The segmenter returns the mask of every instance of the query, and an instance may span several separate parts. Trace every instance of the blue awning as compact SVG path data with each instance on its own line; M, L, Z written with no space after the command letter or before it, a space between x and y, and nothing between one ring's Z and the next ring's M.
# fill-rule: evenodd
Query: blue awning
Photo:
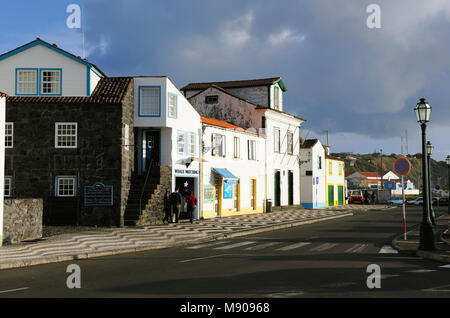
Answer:
M228 169L224 168L213 168L214 171L219 174L223 177L223 182L226 183L239 183L239 181L237 177L231 173Z

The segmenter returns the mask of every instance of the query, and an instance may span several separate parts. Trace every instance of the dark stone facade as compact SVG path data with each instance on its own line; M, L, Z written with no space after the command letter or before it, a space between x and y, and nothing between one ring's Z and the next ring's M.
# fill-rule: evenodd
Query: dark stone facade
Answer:
M134 140L133 131L133 89L131 83L127 88L121 103L93 102L89 104L89 99L83 99L80 103L74 102L6 102L6 122L14 122L14 147L6 150L5 167L5 176L12 176L12 198L42 198L44 209L44 224L52 224L52 215L76 213L76 223L82 225L123 226L123 218L130 176L134 167L133 146L125 151L124 142L125 124L129 125L129 140ZM113 186L113 207L84 207L84 187L92 185L98 182ZM76 196L69 205L69 209L54 210L56 205L49 203L55 201L56 176L77 176ZM55 148L55 126L56 122L77 122L77 149L65 149Z
M4 199L4 219L3 244L10 244L28 240L37 239L42 237L42 222L43 204L42 199Z

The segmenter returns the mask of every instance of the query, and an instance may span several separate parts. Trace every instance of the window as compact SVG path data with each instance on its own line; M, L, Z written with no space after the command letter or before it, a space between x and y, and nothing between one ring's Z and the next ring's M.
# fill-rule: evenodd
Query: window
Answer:
M333 172L332 171L333 166L331 160L329 163L329 175L332 175Z
M37 89L37 69L17 69L16 74L16 94L19 95L34 95L38 94Z
M225 157L226 153L225 150L225 136L223 135L217 134L213 134L212 137L212 147L213 145L212 154L214 156L218 156Z
M178 153L180 154L184 154L186 149L185 145L186 145L185 133L182 133L178 132Z
M4 197L11 197L12 193L12 177L8 177L6 175L4 178Z
M234 137L234 158L240 158L240 141L239 137Z
M254 140L248 140L248 160L256 160L256 141Z
M280 128L275 127L274 130L274 152L279 153L280 153Z
M293 133L288 131L287 134L287 150L288 154L292 155L293 153Z
M62 76L61 70L40 69L41 83L41 90L40 94L43 95L60 95L61 93L61 74Z
M342 175L343 168L342 163L339 163L339 168L338 166L339 171L338 169L339 173L339 176L343 176Z
M177 144L178 152L179 154L190 155L195 155L196 153L196 135L195 133L185 132L178 132Z
M168 117L175 118L177 118L177 95L169 93L168 98L169 99L168 106Z
M276 86L274 86L274 109L280 110L278 109L280 109L279 102L279 88Z
M320 156L318 156L318 169L321 170L322 168L322 157Z
M55 148L77 148L77 123L56 123L55 126Z
M211 95L209 96L205 96L205 103L208 104L214 104L218 103L218 95Z
M8 123L5 123L5 148L13 148L13 132L14 124L10 122L6 122Z
M189 143L188 147L189 151L189 154L193 154L194 155L196 153L195 148L195 136L196 138L195 134L190 133L188 134L189 138Z
M74 197L76 194L76 178L77 177L73 176L64 177L66 176L62 177L56 177L56 188L55 195L58 197Z
M139 116L150 117L160 117L160 108L161 104L160 95L160 87L140 87L139 94L140 92L139 107Z

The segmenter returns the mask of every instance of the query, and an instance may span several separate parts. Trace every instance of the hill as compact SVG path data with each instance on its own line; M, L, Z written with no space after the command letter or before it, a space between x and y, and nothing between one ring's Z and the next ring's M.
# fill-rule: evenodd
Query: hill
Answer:
M333 153L332 155L343 159L345 163L346 174L358 171L363 171L376 172L378 167L378 172L380 172L381 163L382 160L383 169L383 174L386 174L389 170L395 173L394 168L394 164L397 159L405 156L397 154L384 155L381 161L380 153L366 154L340 153ZM445 161L436 161L432 158L430 167L431 173L431 185L433 188L437 185L444 189L448 189L448 169ZM414 183L416 187L422 187L422 156L420 153L413 155L406 155L411 164L411 169L409 174L405 177L409 179Z

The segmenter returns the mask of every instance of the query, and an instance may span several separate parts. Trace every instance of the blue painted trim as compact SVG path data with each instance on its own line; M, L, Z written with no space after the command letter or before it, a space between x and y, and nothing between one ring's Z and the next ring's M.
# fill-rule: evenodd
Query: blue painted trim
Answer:
M181 130L177 130L177 151L178 155L191 156L196 156L197 154L197 134L196 132ZM179 152L178 149L178 136L180 133L184 133L186 138L185 139L185 152L183 153ZM190 153L189 150L189 135L194 135L195 137L195 142L194 147L195 151L194 153Z
M177 119L178 113L178 95L173 93L168 92L167 107L167 113L169 118L172 118ZM176 112L175 116L170 116L169 108L170 102L170 96L175 96L176 98Z
M139 86L138 89L138 117L161 117L161 107L162 101L161 90L161 86ZM144 88L155 88L155 87L159 88L159 95L160 99L159 104L159 115L145 115L141 114L141 89Z
M75 197L77 194L77 177L75 176L56 176L55 179L55 185L56 183L55 190L55 197ZM58 195L59 185L59 179L73 179L74 181L74 195L72 196L60 196Z
M16 68L15 71L15 95L18 96L38 96L39 94L39 77L40 71L39 73L39 68ZM20 71L21 70L35 70L36 72L36 93L34 94L19 94L18 92L18 88L17 84L18 80L18 71Z
M62 83L63 85L62 76L62 68L40 68L39 71L39 95L42 96L62 96ZM51 71L52 70L56 70L60 71L60 93L58 94L46 94L41 92L42 72L47 70Z
M84 202L84 206L113 206L114 199L113 198L113 192L114 194L113 185L107 186L100 182L98 182L91 186L85 186L84 189L84 196L83 200ZM100 185L106 188L111 188L111 204L87 204L86 201L86 192L87 188L92 188L96 186L96 185Z
M301 203L301 204L304 208L311 209L318 208L322 208L326 207L326 202L317 202L315 203Z
M9 195L4 195L4 197L11 197L12 195L12 177L10 176L4 176L4 180L8 182L9 190Z
M87 84L87 89L86 94L88 97L91 96L91 90L90 73L91 67L87 66L86 67L87 76L86 80Z
M0 57L0 61L14 55L33 47L37 45L41 45L54 51L73 60L78 62L84 65L92 67L95 72L102 77L104 76L100 74L100 73L98 69L92 64L76 57L69 54L63 51L59 48L56 48L51 45L39 40L35 40L35 41L1 56Z

